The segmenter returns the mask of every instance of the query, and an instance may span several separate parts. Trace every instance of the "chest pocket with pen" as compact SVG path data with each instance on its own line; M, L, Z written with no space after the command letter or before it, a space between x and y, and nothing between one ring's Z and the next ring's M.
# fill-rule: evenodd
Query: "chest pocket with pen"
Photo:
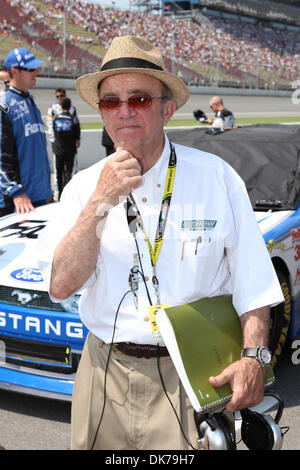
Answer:
M174 275L174 288L181 292L184 285L184 294L186 299L194 299L209 295L215 290L215 280L222 269L222 261L224 254L224 247L221 240L209 234L200 234L195 233L191 234L182 234L181 240L178 240L176 271L178 279Z
M182 240L181 257L181 261L188 260L192 261L196 261L195 257L202 257L206 255L211 252L211 249L214 244L212 240L211 236L201 236L196 237L188 238Z

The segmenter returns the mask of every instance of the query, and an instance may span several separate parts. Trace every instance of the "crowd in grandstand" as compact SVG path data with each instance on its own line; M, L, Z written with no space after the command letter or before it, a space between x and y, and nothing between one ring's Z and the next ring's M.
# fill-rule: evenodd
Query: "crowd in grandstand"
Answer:
M278 31L258 24L246 23L241 21L216 18L201 24L191 22L187 25L183 24L184 20L176 20L172 17L164 17L131 11L119 11L107 9L103 9L98 5L90 4L89 8L80 2L76 2L76 22L88 30L97 34L101 43L108 46L112 38L127 33L140 35L153 42L164 51L165 55L182 61L217 66L216 61L228 72L236 68L243 70L263 69L290 80L296 79L299 73L296 55L300 53L300 47L299 42L295 40L296 33L289 31Z
M32 21L40 22L48 27L48 33L60 38L63 31L56 26L51 25L51 18L61 18L64 3L69 23L71 21L97 36L100 43L108 48L113 37L128 34L140 35L152 42L163 51L165 56L187 66L191 64L197 64L213 66L230 75L234 75L238 71L257 74L257 70L264 70L276 76L291 82L299 78L300 62L300 45L296 38L300 33L288 30L281 30L268 27L262 23L253 23L232 19L217 17L209 17L203 22L203 15L194 20L179 20L172 16L167 17L143 13L136 11L105 8L100 5L81 1L47 0L43 2L49 9L47 15L43 14L36 0L5 0L12 5L16 6ZM70 42L91 41L89 37L69 37Z
M300 2L296 2L279 0L277 2L273 0L235 0L234 2L231 0L218 0L218 3L214 0L200 0L201 5L228 11L243 15L248 15L251 17L276 21L292 24L300 24L299 11L296 9L299 8Z

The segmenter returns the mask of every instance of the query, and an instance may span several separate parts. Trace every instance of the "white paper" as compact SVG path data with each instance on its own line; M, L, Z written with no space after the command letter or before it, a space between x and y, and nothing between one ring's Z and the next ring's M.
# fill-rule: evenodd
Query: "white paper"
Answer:
M201 412L201 407L197 398L191 386L186 373L181 357L178 347L176 339L172 326L168 317L164 310L162 309L156 313L156 322L164 341L182 384L188 396L193 407L197 412Z

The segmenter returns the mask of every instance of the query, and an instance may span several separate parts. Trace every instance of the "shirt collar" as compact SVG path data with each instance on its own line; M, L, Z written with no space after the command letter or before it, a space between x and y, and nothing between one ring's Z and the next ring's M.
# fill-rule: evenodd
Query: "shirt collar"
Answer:
M20 95L27 98L31 96L29 92L25 92L19 89L13 85L10 85L9 87L9 91L11 91L18 94L19 95Z
M170 151L170 143L168 138L166 134L164 132L165 144L162 153L156 163L145 173L144 177L151 176L158 178L157 177L162 174L163 171L169 161Z

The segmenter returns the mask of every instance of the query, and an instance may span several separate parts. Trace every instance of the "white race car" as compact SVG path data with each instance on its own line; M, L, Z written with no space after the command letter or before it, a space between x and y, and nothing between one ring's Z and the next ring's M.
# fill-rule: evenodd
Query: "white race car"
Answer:
M57 204L53 203L36 209L33 213L22 215L13 214L0 219L0 388L65 400L71 399L74 380L83 345L87 332L80 320L78 313L79 294L61 303L55 303L51 301L36 262L34 248L38 235L57 208Z

